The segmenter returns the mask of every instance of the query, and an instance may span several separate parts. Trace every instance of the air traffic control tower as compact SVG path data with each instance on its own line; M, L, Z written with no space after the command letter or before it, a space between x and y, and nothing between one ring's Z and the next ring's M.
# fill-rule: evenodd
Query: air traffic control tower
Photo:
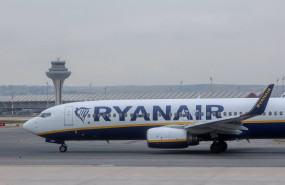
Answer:
M58 105L62 103L62 90L63 84L65 79L69 77L71 73L71 72L67 70L69 69L65 67L65 61L61 61L57 60L59 61L51 61L52 66L46 74L47 76L53 80L53 83L55 87L56 98L55 101L55 105Z

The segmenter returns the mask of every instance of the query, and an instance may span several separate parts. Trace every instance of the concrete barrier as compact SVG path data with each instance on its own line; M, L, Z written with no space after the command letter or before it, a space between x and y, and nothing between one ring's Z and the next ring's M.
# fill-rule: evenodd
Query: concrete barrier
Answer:
M5 125L1 126L0 127L1 128L10 128L17 127L21 127L24 125L20 123L5 123Z

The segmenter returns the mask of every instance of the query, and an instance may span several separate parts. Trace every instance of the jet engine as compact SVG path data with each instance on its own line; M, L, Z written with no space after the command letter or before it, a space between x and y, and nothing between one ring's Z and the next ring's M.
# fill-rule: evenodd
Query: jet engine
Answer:
M199 141L196 135L189 134L186 130L182 129L166 127L159 127L157 128L152 128L147 131L147 139L148 147L153 148L186 148L191 145L198 145Z

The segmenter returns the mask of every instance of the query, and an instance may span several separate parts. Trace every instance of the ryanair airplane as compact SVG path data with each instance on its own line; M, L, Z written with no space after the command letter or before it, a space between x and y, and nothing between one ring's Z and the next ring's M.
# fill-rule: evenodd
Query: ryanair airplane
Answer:
M108 100L84 102L71 103L59 105L48 109L42 112L39 116L28 121L24 125L25 129L39 136L46 138L46 142L60 144L59 148L60 152L66 152L67 148L66 141L77 140L147 140L147 145L152 148L185 148L189 146L197 145L202 141L212 141L210 148L211 152L216 153L227 151L227 141L239 139L272 139L285 137L285 98L270 98L271 93L274 85L270 84L259 99L244 98L226 99L169 99L147 100Z

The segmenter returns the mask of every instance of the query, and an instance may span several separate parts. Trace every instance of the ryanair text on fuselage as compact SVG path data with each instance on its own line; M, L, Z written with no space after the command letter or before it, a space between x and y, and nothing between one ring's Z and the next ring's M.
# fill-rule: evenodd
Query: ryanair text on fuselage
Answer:
M151 119L150 113L146 110L145 106L141 105L142 106L136 106L133 112L130 111L133 106L127 106L123 107L115 106L110 107L106 106L98 106L94 107L94 121L100 121L104 120L107 121L111 121L111 116L113 112L119 115L119 121L126 121L126 116L124 115L130 114L130 121L136 121L138 118L143 119L146 121L150 121ZM172 105L167 105L163 108L158 105L152 105L152 120L154 121L158 120L158 117L162 117L162 119L167 120L179 120L180 117L184 117L188 120L193 120L193 116L197 120L201 120L203 115L202 114L202 105L196 105L195 113L191 113L187 105L180 105L176 111L172 111ZM222 118L221 112L224 111L224 107L220 105L206 105L206 120L211 120L213 116L217 118ZM173 116L172 115L173 112Z

